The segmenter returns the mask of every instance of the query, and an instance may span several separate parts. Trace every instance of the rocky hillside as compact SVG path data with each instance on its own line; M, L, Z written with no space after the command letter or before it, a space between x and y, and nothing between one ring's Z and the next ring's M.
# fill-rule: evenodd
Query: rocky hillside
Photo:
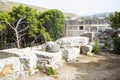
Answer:
M6 0L0 0L0 11L11 11L13 6L17 6L21 4L21 3L14 2ZM41 12L46 10L50 10L49 9L41 7L31 5L25 4L23 4L23 5L31 7L36 9ZM77 16L75 14L71 13L64 13L64 16L67 18L71 18Z

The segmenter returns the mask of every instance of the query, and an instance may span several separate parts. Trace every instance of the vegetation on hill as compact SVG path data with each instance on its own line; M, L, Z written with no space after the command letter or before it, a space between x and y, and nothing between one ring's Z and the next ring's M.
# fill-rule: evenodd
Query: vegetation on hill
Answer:
M40 13L41 12L37 12L37 10L33 8L24 6L22 5L18 5L20 6L13 7L12 10L13 11L7 12L2 11L0 14L0 41L2 45L0 45L2 50L7 43L16 43L18 48L23 47L29 46L33 41L35 42L36 37L38 37L37 42L40 43L44 43L46 41L51 40L55 40L61 37L63 32L64 32L64 17L61 11L53 9L52 10L48 10L44 12Z

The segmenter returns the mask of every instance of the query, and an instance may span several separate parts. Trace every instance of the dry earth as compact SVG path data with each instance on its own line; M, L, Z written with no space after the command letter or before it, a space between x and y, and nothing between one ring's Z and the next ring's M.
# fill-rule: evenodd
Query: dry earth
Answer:
M67 62L62 66L64 67L59 68L58 72L60 73L54 76L49 76L43 73L36 73L36 74L32 76L19 78L19 80L120 80L120 55L106 54L102 55L98 55L90 56L81 55L77 58L73 60Z
M106 55L103 56L101 55L96 55L91 57L87 56L84 56L80 57L73 61L69 63L67 63L67 65L75 67L77 69L76 80L120 80L120 56L116 55L113 55L110 54Z

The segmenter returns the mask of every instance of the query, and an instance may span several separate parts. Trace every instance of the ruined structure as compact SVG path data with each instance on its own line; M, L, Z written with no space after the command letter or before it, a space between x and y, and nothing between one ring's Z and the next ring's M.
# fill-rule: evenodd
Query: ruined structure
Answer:
M92 33L86 36L92 36L93 39L94 35L94 34L102 30L103 31L110 28L110 22L108 18L103 18L105 19L101 18L103 19L96 18L92 18L94 19L80 19L68 20L66 21L65 30L66 35L64 36L78 36L83 35L87 33ZM91 42L92 41L94 40L89 37Z
M87 32L98 32L100 30L104 30L105 28L109 28L110 24L110 22L108 18L102 19L94 18L92 19L82 19L78 20L80 19L68 20L66 22L66 27L65 25L66 29L66 36L79 36Z
M6 78L9 77L13 79L11 80L16 80L13 78L16 78L23 75L23 76L35 74L36 71L37 73L37 69L36 68L42 69L46 69L47 67L51 67L55 69L58 69L63 65L64 61L69 60L71 60L79 56L81 52L81 46L85 46L90 45L89 42L89 38L78 36L80 37L73 37L61 38L54 42L46 42L44 45L36 46L31 49L30 47L21 49L16 49L16 48L0 50L0 57L1 55L0 62L0 79L3 78L1 79L5 78L4 80L8 80ZM84 51L87 55L87 52L89 52L91 53L90 49L86 51L84 48L85 51ZM44 48L46 49L41 49ZM13 75L12 77L10 76ZM8 71L10 72L7 72Z

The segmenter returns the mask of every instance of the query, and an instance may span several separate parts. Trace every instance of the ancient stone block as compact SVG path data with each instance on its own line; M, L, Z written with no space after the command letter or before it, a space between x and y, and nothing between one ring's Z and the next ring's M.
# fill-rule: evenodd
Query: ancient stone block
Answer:
M71 47L73 48L66 48L62 49L64 59L69 59L67 60L73 59L77 57L78 57L79 53L80 55L80 50L81 49L77 48Z
M81 53L87 55L87 52L92 52L93 48L93 46L91 45L84 45L86 46L81 46Z
M89 38L85 37L67 37L65 38L61 38L56 41L56 43L60 45L61 48L70 47L78 47L82 45L87 45L89 42Z

